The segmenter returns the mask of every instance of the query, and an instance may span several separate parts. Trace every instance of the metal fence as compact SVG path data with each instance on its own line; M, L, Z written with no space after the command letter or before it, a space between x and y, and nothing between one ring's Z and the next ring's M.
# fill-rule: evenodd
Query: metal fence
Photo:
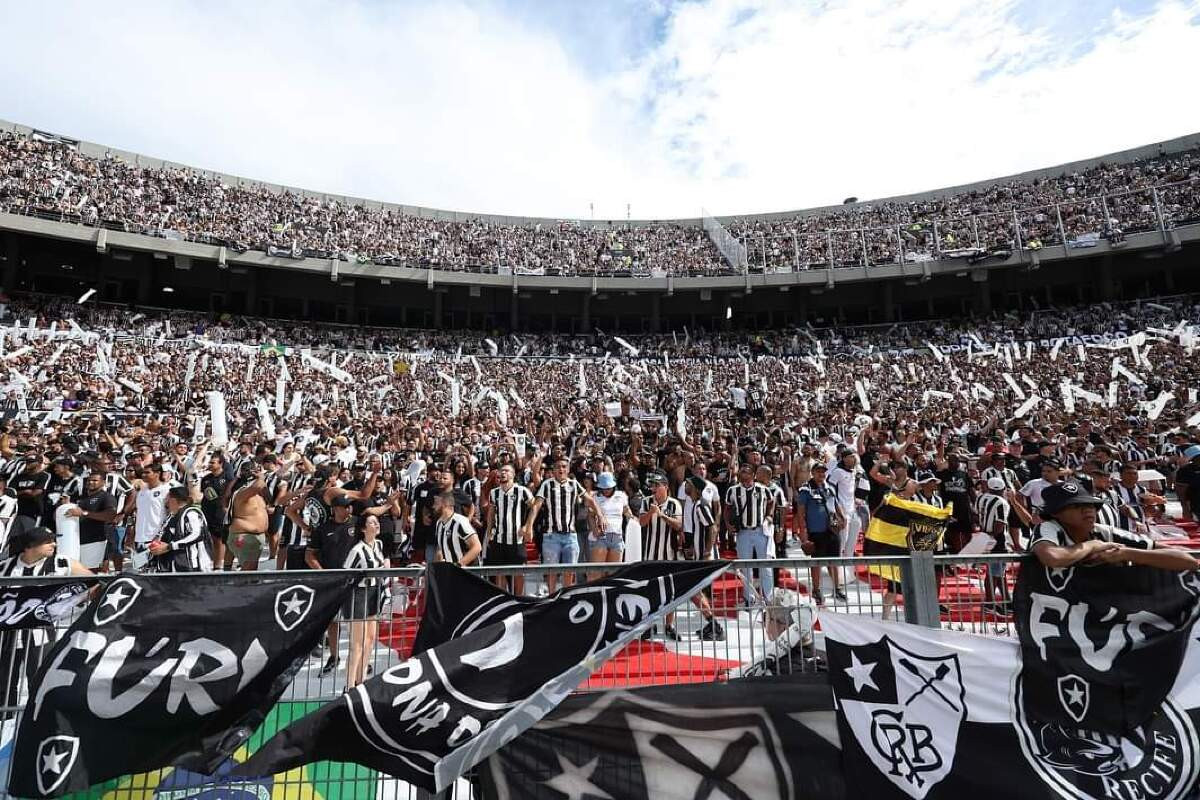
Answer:
M738 561L706 591L707 602L686 604L671 620L673 632L660 626L600 667L579 690L584 692L671 684L718 682L738 677L824 670L820 615L824 609L1001 636L1014 635L1009 609L1016 562L1012 556L934 557L926 553L906 557ZM330 669L330 642L314 650L264 724L246 746L250 751L301 716L340 696L345 688L349 626L366 623L342 621L335 646L338 656ZM354 765L320 763L275 777L269 800L325 798L417 798L429 795L405 783ZM423 569L414 567L371 572L387 579L391 593L377 620L378 634L370 653L369 670L376 674L404 660L411 651L423 608ZM0 644L0 672L6 688L0 713L0 766L7 787L7 756L36 664L26 656L43 657L50 648L14 648L10 632ZM82 795L97 800L149 800L155 796L177 800L198 795L200 789L178 785L171 768L105 783ZM521 568L483 567L473 571L487 579L503 583L520 574L526 595L545 594L545 573L563 571L560 566L529 565ZM162 580L210 582L229 592L241 581L261 580L278 572L165 575ZM611 572L622 564L577 564L577 581ZM746 604L746 582L758 592L768 588L764 581L779 588L766 593L767 602ZM463 799L476 796L467 778L444 796ZM48 634L56 640L72 622L69 618ZM64 579L6 579L50 584ZM98 576L103 583L120 576Z

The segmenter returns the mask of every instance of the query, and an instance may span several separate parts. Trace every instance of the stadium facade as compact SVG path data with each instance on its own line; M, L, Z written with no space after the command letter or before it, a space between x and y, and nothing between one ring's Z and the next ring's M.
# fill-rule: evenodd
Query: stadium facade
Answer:
M827 231L832 257L835 235L863 243L863 265L794 264L781 268L764 257L769 242L742 240L745 249L730 258L729 274L695 276L652 274L618 276L532 274L512 265L464 271L231 250L221 245L84 225L52 215L0 213L0 283L6 291L72 293L95 286L102 301L268 317L370 325L449 329L581 332L598 328L614 332L655 332L685 329L751 329L807 323L818 325L885 323L1199 291L1200 223L1166 219L1150 190L1147 194L1146 223L1117 237L1048 237L1047 242L1022 240L1015 212L1016 247L1006 249L938 248L930 257L909 260L902 253L896 263L872 263L865 246L870 231ZM1119 153L1019 175L872 203L911 201L985 189L1001 181L1036 179L1071 173L1099 163L1129 162L1198 148L1199 134ZM442 220L479 219L505 224L557 224L559 220L473 215L338 197L341 201ZM147 167L178 166L84 142L70 141L81 152L98 158L113 156ZM741 222L816 214L828 208L738 218ZM34 136L30 129L0 121L0 129ZM251 183L242 178L204 173L235 186ZM733 220L670 220L697 227ZM325 198L285 186L269 189Z

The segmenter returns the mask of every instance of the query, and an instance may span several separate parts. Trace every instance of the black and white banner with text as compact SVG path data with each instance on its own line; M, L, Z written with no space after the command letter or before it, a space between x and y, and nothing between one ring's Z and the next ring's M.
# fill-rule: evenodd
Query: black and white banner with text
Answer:
M1021 691L1021 644L1017 641L880 621L845 614L825 613L821 618L838 715L848 796L880 798L1004 800L1182 800L1197 788L1200 746L1196 725L1200 717L1200 645L1192 635L1180 664L1168 674L1145 676L1170 686L1156 713L1132 730L1117 734L1049 720ZM1111 636L1102 638L1127 650L1135 643L1125 622L1111 619ZM1047 614L1038 623L1057 628L1054 637L1070 637L1071 617Z
M24 797L56 797L114 777L139 773L175 764L208 774L243 744L278 699L348 596L355 575L308 572L302 576L272 575L250 582L149 576L123 577L111 582L47 654L34 680L17 732L7 793Z
M234 776L256 777L274 774L317 760L354 762L434 791L441 791L480 761L544 717L610 656L712 582L727 566L725 562L640 562L602 579L566 589L542 599L516 597L455 566L438 562L428 568L428 595L417 655L375 676L281 732L232 772Z

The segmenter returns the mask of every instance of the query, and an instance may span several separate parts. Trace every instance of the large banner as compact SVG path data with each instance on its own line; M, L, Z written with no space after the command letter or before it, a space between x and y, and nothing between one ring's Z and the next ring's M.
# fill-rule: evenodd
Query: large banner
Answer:
M840 756L831 693L824 673L777 678L737 680L726 684L658 687L640 690L599 692L569 697L552 714L488 759L480 770L483 800L559 800L563 797L620 798L624 800L692 800L699 797L738 800L790 800L797 797L838 800L846 795L838 761Z
M1096 687L1072 672L1053 675L1052 691L1029 691L1023 669L1032 669L1036 681L1043 685L1051 677L1042 661L1023 663L1021 642L829 613L821 616L843 750L842 767L850 796L946 799L1101 800L1182 800L1195 791L1200 770L1200 643L1190 634L1178 661L1165 660L1153 669L1130 671L1144 646L1170 648L1172 636L1150 616L1123 610L1114 587L1099 586L1088 602L1072 606L1066 598L1026 596L1023 625L1052 657L1087 660L1104 651L1105 668L1126 677L1133 708L1166 687L1152 714L1121 731L1103 730L1104 714L1088 716ZM1187 595L1196 591L1195 575L1163 574ZM1073 708L1087 724L1060 721ZM1176 630L1189 630L1187 615L1175 617ZM1024 569L1045 569L1031 560ZM1079 567L1070 582L1088 568Z
M427 605L416 652L410 659L386 670L277 735L244 764L233 770L234 777L269 775L317 760L347 761L372 768L432 791L442 791L481 760L543 718L610 656L712 582L727 566L727 562L643 562L620 570L605 578L562 590L546 599L518 598L457 567L443 562L428 567Z
M280 574L228 584L168 576L123 577L111 582L44 657L21 718L11 763L8 792L21 797L56 797L113 778L176 764L200 773L212 773L245 742L266 717L349 594L355 575L306 573L301 577Z

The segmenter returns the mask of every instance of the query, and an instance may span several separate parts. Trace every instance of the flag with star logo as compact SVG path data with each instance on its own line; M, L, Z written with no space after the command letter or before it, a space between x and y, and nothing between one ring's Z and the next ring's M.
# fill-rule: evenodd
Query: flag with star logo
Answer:
M831 695L825 674L743 679L715 685L687 685L598 692L568 698L553 713L489 758L479 770L483 800L690 800L697 797L736 800L789 800L798 796L837 800L846 795L838 765L839 749Z
M316 760L352 762L372 768L430 791L442 791L492 752L544 717L608 658L711 583L727 566L727 562L639 562L596 581L562 589L547 598L516 597L456 566L440 561L427 569L427 604L413 657L378 674L278 734L235 771L233 776L254 777L278 773Z
M1200 574L1176 573L1144 566L1075 566L1051 568L1030 557L1022 564L1014 593L1014 619L1023 650L1022 683L1027 705L1044 721L1120 734L1138 727L1159 709L1171 689L1200 611Z
M1152 718L1120 734L1041 718L1037 702L1025 690L1022 659L1028 654L1018 641L874 620L866 617L826 612L821 615L830 681L835 696L842 766L848 797L908 797L917 800L1012 800L1183 800L1195 793L1200 772L1200 645L1193 636L1178 671L1166 677L1173 686ZM1069 636L1070 614L1059 620L1053 611L1035 619L1045 636ZM1063 693L1087 691L1077 684L1064 684ZM1096 639L1097 648L1116 637Z
M8 794L23 797L57 797L115 777L176 765L207 774L233 753L266 717L351 591L355 575L312 572L299 576L269 573L254 581L220 584L219 580L184 580L167 576L125 576L111 582L47 653L34 680L18 727L9 776Z
M49 626L69 616L73 609L82 604L87 593L94 581L82 580L77 582L42 585L18 584L0 588L0 630L18 630L28 628Z

